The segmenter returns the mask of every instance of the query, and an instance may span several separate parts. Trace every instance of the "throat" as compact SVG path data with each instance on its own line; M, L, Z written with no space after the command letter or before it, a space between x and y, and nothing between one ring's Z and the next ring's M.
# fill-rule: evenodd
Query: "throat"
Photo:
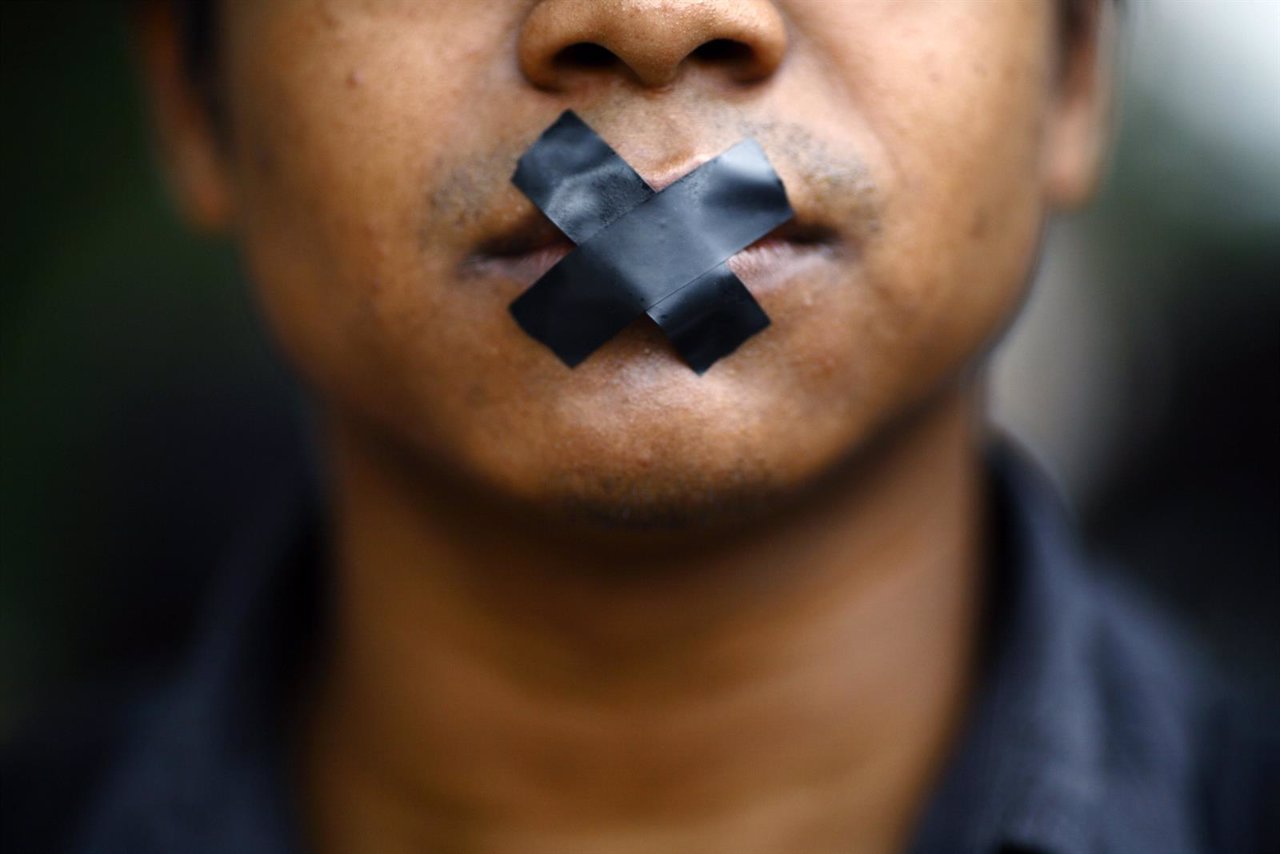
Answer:
M488 572L455 543L425 541L414 508L354 462L338 466L345 505L338 514L337 592L330 657L315 685L298 765L312 845L317 851L640 852L896 851L903 847L964 715L973 665L981 561L980 475L970 408L961 400L909 429L805 519L736 548L690 555L690 570L643 573L551 572L523 555L519 572Z

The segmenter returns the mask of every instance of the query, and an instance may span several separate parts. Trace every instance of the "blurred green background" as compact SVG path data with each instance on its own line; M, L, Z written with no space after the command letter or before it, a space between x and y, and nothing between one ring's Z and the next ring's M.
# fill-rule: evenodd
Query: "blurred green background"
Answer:
M177 223L150 155L148 129L131 67L126 3L98 2L0 2L0 78L7 129L0 139L4 194L0 369L0 721L70 682L136 663L160 664L183 635L209 572L235 528L239 510L262 480L296 454L293 392L264 341L230 247L193 238Z
M125 4L103 2L0 2L0 62L7 131L3 134L4 227L0 242L0 725L75 682L163 665L181 644L208 577L254 495L280 470L302 465L300 397L266 342L230 247L192 238L176 223L149 155L146 123L132 78ZM1028 313L998 354L992 391L995 419L1024 442L1062 485L1096 547L1199 631L1227 667L1271 691L1280 687L1280 168L1280 4L1272 0L1151 0L1130 4L1122 129L1111 182L1092 211L1054 226Z

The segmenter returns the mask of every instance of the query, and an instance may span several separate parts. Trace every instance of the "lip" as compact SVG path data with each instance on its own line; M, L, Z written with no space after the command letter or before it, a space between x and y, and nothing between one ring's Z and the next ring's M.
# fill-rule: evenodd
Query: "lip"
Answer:
M464 264L470 274L511 280L525 287L533 284L575 248L575 244L566 237L541 213L534 210L514 227L480 243ZM831 256L837 243L837 236L833 228L806 221L798 216L763 236L728 260L731 268L755 293L774 288L805 264Z

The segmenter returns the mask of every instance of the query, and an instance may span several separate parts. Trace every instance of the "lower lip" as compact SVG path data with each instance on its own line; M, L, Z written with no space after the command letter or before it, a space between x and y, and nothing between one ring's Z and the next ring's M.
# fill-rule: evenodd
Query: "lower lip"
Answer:
M830 243L799 242L778 239L767 239L751 246L731 258L728 263L730 268L754 294L760 294L779 289L819 265L827 263L833 258L834 248Z
M770 238L754 244L731 258L728 265L753 293L759 294L774 290L817 264L827 261L832 256L832 247L826 243L803 243L780 239ZM557 244L514 256L485 256L471 260L468 265L471 272L510 280L529 287L572 251L572 246Z

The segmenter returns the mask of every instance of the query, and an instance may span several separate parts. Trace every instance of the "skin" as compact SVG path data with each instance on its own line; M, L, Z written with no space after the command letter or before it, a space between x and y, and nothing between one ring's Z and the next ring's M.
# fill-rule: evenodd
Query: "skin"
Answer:
M226 112L214 117L184 74L168 5L152 4L141 15L142 53L165 161L180 205L193 226L234 235L258 289L263 314L321 410L329 472L337 593L332 642L300 707L297 773L307 834L316 851L894 851L902 848L959 727L970 694L982 567L981 359L1020 305L1046 215L1084 200L1095 182L1107 121L1105 50L1109 7L1089 3L1068 37L1050 0L775 0L418 0L228 0L221 9L219 95ZM573 108L658 188L748 135L759 140L786 185L807 240L743 254L731 263L774 323L701 377L687 369L652 325L640 320L572 371L516 327L505 307L533 279L484 254L533 209L508 181L517 156L564 109Z

